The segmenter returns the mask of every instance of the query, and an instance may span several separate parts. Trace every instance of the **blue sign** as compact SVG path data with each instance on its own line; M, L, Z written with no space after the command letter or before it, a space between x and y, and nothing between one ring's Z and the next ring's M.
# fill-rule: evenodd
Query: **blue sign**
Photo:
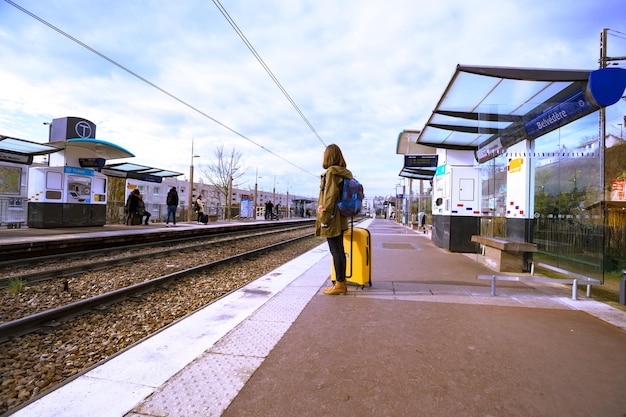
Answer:
M65 166L63 171L67 174L74 174L88 176L94 177L94 170L92 169L82 168L69 166Z
M551 104L540 113L525 121L524 126L527 133L530 138L535 138L547 133L596 110L595 106L593 106L585 99L583 91L581 90L566 97L560 102Z

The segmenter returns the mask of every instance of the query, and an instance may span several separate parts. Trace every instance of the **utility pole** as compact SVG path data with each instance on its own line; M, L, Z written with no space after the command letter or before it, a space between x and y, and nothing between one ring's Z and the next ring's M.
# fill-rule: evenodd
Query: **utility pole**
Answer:
M607 188L605 185L605 168L604 164L605 150L606 113L605 107L601 107L600 112L599 147L602 153L602 168L600 171L600 184L603 184L604 192L602 198L603 200L607 200ZM606 68L607 64L607 36L608 28L604 28L601 33L600 44L600 69Z

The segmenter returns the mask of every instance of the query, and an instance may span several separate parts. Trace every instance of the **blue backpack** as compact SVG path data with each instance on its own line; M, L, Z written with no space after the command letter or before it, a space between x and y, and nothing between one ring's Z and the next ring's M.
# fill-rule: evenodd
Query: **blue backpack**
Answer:
M339 203L338 204L340 214L345 217L352 217L357 215L360 213L362 206L362 201L364 197L363 187L355 178L347 179L347 178L343 180Z

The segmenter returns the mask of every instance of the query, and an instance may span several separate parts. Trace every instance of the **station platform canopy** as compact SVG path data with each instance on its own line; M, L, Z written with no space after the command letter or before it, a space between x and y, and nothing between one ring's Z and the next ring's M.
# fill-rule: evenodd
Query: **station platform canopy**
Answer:
M614 104L623 96L626 85L626 70L622 68L606 68L594 70L539 69L458 65L450 82L423 129L416 134L415 143L442 149L474 150L478 162L484 162L505 151L509 147L524 140L534 139L604 107Z
M43 144L6 136L0 135L0 161L10 162L14 163L30 165L33 161L33 157L39 155L45 155L57 152L62 149L58 147L50 144Z
M107 160L134 157L135 155L120 146L104 140L89 138L70 138L65 141L53 142L54 144L64 148L80 148L88 150Z
M404 155L404 165L398 176L418 180L431 180L435 175L437 164L436 149L431 147L415 143L421 131L404 130L398 136L396 154Z
M105 175L118 177L129 178L151 182L161 183L164 177L176 177L184 174L183 173L167 170L131 163L123 162L125 163L117 163L105 165L101 171Z

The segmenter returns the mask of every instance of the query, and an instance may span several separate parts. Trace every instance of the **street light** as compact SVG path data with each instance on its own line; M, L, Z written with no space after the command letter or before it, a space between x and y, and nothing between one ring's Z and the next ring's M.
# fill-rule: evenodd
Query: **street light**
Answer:
M258 167L256 168L255 181L254 200L253 205L254 203L254 218L256 221L256 216L257 216L256 212L257 208L258 188L258 179L261 178L261 179L264 177L259 177L258 174Z
M192 221L192 213L193 201L192 203L194 168L194 158L199 158L199 155L194 154L194 141L192 137L191 157L189 181L188 200L187 221L190 222Z
M286 196L286 213L287 219L290 219L290 209L289 200L290 202L289 195L289 179L287 183Z
M274 175L273 193L272 202L275 206L276 202L276 175Z

